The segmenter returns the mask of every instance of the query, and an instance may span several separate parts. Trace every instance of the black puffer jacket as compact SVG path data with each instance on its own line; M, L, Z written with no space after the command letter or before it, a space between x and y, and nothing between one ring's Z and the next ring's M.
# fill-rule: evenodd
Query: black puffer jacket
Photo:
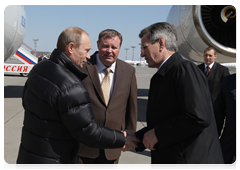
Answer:
M38 164L57 163L76 163L76 157L81 143L90 147L106 149L104 148L119 148L124 146L125 139L122 133L99 125L95 122L88 93L83 85L81 80L88 76L63 53L56 49L55 48L49 60L45 60L35 65L31 72L25 85L22 98L25 111L24 124L22 131L21 143L17 160L17 163L29 164L34 163Z

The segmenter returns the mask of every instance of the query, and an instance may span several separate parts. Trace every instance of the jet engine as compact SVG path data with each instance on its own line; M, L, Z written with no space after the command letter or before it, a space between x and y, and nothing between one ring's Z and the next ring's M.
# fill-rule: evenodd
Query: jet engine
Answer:
M205 49L209 46L215 47L218 56L216 60L217 62L224 63L236 62L236 10L234 6L228 5L196 5L194 6L184 5L182 6L173 6L170 11L167 20L168 23L173 24L177 32L178 46L178 51L183 57L192 61L199 62L203 62L203 54Z

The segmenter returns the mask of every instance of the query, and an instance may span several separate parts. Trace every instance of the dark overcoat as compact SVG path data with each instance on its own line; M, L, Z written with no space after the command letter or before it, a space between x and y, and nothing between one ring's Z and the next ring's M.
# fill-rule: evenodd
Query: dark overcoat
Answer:
M236 159L236 74L232 74L232 75L227 76L224 78L221 86L216 99L213 106L217 125L218 133L220 137L221 135L220 142L223 154L224 161L226 164L230 164L234 162Z
M224 77L230 74L228 68L216 62L214 62L214 64L212 68L209 73L208 77L207 78L208 82L208 86L210 91L212 103L214 103L215 100L218 92L220 88L222 81ZM205 64L203 63L199 65L198 66L205 75Z
M142 138L145 132L154 128L158 143L154 146L156 150L151 151L151 159L152 163L163 164L210 164L223 163L222 155L219 141L216 126L207 80L204 74L199 70L195 64L182 58L178 53L174 53L151 79L147 110L147 127L135 133L138 137ZM141 151L145 149L141 143L137 149L137 151Z

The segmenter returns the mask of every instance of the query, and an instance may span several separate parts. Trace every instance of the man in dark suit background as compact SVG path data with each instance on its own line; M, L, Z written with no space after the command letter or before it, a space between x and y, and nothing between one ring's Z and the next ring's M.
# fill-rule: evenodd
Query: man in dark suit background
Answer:
M136 130L137 116L137 87L135 73L135 69L128 64L118 59L117 60L118 56L122 42L122 35L115 30L108 29L101 32L98 39L97 44L99 51L94 53L91 57L91 59L84 65L83 70L89 75L83 82L85 86L89 93L93 109L94 116L97 122L101 125L114 129L119 130L123 130L127 129L133 132L137 131ZM79 163L90 164L107 164L118 163L119 158L122 150L116 149L108 149L102 150L90 148L82 145L78 154L79 158ZM105 68L110 68L111 70L109 74L110 82L110 93L106 98L101 88L103 86L103 82L106 75Z
M204 58L204 63L203 63L199 65L198 66L206 76L208 80L208 83L211 96L212 103L214 103L215 100L219 89L221 84L224 77L230 74L228 68L216 62L215 61L217 57L216 50L212 47L207 47L204 51L203 60ZM207 68L208 67L210 68Z
M158 69L151 79L150 88L148 97L147 116L147 126L134 134L143 142L138 144L137 151L142 151L147 148L151 150L151 163L156 164L212 164L223 163L223 161L214 115L209 93L207 80L195 64L182 58L176 51L177 34L173 26L164 22L151 25L142 30L139 36L141 39L141 57L145 57L149 67L153 67Z
M217 125L218 133L220 137L220 142L223 154L224 162L226 164L230 164L235 162L236 158L236 74L232 74L232 75L227 76L224 78L219 91L216 99L213 106Z
M44 53L41 54L43 55L38 58L38 63L45 59L48 59L46 58Z

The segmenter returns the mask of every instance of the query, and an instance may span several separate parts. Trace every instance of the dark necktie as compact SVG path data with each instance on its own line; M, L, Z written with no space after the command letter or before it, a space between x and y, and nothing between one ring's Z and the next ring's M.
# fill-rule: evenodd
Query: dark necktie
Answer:
M206 77L208 77L209 73L209 66L207 66Z

